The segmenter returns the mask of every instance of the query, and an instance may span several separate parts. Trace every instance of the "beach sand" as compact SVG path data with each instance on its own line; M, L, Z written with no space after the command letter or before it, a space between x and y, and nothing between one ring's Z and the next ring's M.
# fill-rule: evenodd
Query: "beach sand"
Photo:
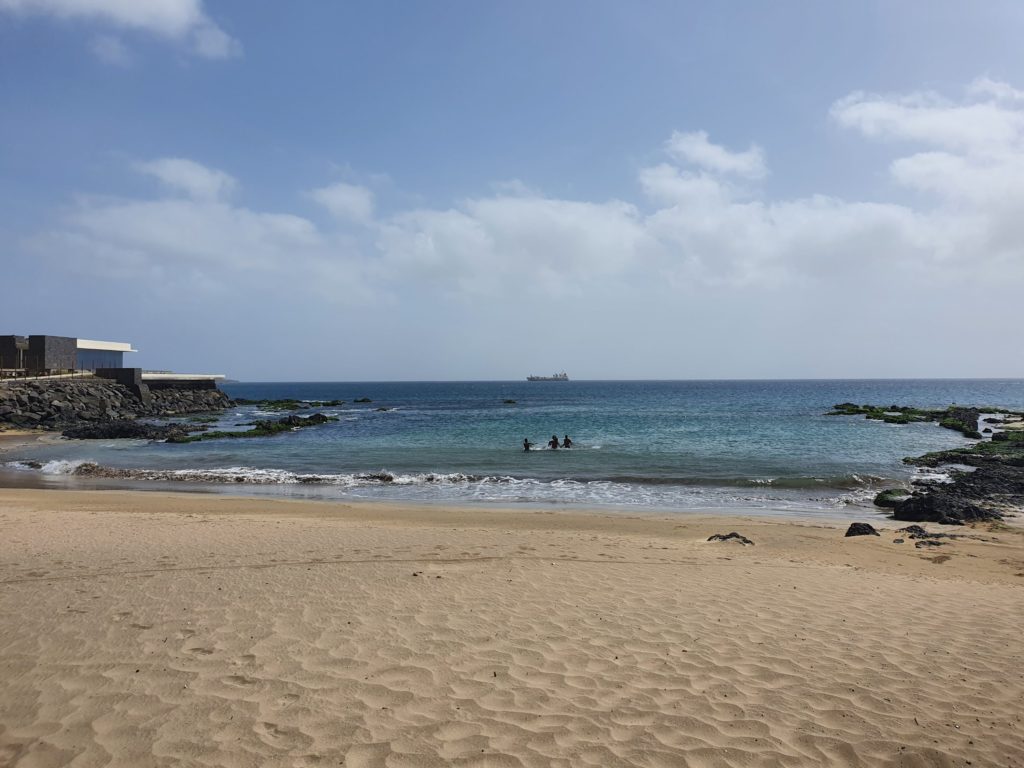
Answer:
M976 537L933 548L893 543L896 524L879 517L882 537L843 538L843 525L755 518L454 509L235 498L217 495L0 489L0 766L803 766L1024 766L1024 535L1019 527L958 530ZM756 543L706 542L709 535L737 530Z

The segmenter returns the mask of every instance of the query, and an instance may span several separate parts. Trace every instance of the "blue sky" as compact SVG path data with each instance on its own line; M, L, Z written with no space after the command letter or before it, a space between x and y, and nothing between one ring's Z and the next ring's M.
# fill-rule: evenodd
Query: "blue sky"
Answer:
M1024 62L1019 55L1024 9L1019 3L730 3L264 3L187 0L0 0L0 252L6 280L0 310L3 332L42 332L133 341L144 367L215 371L246 379L499 379L564 369L577 378L1023 376L1018 313L1024 275Z

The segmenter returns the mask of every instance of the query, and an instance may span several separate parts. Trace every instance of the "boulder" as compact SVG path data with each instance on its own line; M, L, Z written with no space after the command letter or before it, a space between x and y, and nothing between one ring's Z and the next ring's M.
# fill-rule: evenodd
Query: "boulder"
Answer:
M869 535L880 536L879 532L871 525L866 523L855 522L850 525L845 534L846 537Z

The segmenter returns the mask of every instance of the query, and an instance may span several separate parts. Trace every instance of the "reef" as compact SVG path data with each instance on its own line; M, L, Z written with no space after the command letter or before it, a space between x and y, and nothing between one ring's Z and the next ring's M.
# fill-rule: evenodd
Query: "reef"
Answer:
M859 405L852 403L842 403L834 406L833 410L825 415L836 416L863 415L867 418L893 424L905 424L917 422L937 422L939 426L961 432L964 436L974 439L979 439L983 436L977 429L982 412L1007 412L1000 409L982 409L961 407L954 405L944 409L924 409L895 405L886 406L870 405Z
M320 425L338 419L321 413L315 413L307 417L291 415L275 420L257 420L252 423L252 429L243 431L207 431L196 434L174 435L167 438L168 443L185 443L219 439L230 439L264 437L271 436L297 429Z
M312 400L286 399L264 399L260 400L240 398L235 400L236 404L241 405L256 406L263 410L278 411L293 411L314 408L333 407L345 404L345 400Z

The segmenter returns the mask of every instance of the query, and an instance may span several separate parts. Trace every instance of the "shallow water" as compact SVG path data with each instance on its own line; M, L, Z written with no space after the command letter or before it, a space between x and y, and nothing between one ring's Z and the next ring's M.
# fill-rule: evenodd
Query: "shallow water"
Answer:
M1015 380L849 380L809 381L330 383L231 384L223 387L232 397L346 400L346 405L321 409L339 421L274 437L175 445L134 441L56 441L26 449L9 458L45 462L44 474L57 483L82 462L139 470L135 479L216 487L246 488L287 495L417 501L531 503L671 509L752 508L799 512L836 510L868 500L881 487L908 480L914 471L901 462L902 457L969 443L958 434L929 424L891 425L855 417L825 417L832 404L845 401L942 407L952 403L1024 408L1024 381ZM212 428L238 429L253 418L278 417L248 406L228 410ZM552 434L572 436L574 449L521 451L524 436L542 447ZM373 399L368 405L352 403L363 396Z

